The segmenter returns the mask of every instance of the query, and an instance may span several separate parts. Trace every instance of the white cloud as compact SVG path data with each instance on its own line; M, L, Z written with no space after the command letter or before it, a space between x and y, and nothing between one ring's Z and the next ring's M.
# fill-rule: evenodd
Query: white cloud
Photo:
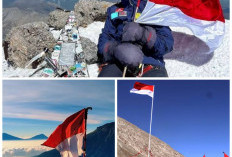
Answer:
M2 156L5 157L20 156L29 157L33 156L38 155L46 151L52 150L51 149L51 148L43 146L40 145L45 141L43 140L36 140L34 141L3 141L3 143Z
M62 122L69 116L74 113L60 114L62 113L60 113L43 110L26 109L24 108L22 109L20 108L16 110L14 110L14 108L10 106L7 106L7 112L3 112L3 117L6 118L13 118L28 119L43 120L54 121L58 121ZM107 120L111 120L111 118L106 117L98 115L89 115L88 118L88 124L100 124L104 121Z

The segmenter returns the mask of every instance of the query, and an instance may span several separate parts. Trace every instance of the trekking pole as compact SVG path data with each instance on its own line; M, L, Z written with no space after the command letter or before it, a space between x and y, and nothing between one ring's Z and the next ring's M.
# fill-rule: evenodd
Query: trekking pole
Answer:
M123 78L126 76L127 66L125 66L124 69L123 74Z

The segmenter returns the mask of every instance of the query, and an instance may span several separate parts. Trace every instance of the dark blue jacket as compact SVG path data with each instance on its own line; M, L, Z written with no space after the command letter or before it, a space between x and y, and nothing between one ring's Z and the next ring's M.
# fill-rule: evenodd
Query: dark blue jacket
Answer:
M106 42L113 41L121 42L122 35L125 22L132 22L134 18L134 15L136 10L137 0L121 0L121 2L112 6L108 8L107 13L107 17L104 28L102 29L102 33L100 34L98 46L98 53L101 57L102 56ZM168 52L172 51L173 47L173 43L174 43L171 31L169 27L164 26L152 25L154 26L149 25L152 27L156 30L157 37L153 48L152 49L148 49L144 46L142 50L144 53L144 57L143 64L148 64L164 66L164 62L163 57ZM127 16L119 16L115 18L111 19L112 13L115 13L118 8L123 8L127 12ZM140 6L138 10L138 14L142 12L146 4L147 0L141 0Z

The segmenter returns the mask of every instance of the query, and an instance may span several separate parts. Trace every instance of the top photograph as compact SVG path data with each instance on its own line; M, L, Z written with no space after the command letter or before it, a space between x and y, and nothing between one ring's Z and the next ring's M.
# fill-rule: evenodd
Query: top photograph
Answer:
M141 77L198 78L230 78L230 7L229 0L103 0L3 0L2 19L2 74L3 78L49 78L61 77L68 78L79 78L116 77L120 78L127 77Z

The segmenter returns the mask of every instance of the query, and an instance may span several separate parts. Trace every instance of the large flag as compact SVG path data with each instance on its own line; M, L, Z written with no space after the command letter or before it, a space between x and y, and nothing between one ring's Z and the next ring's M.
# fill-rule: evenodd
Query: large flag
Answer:
M63 123L59 125L56 129L42 145L50 147L55 148L59 151L62 157L78 157L82 155L83 153L82 147L83 145L83 138L85 134L86 129L85 125L86 125L85 121L86 121L85 117L86 111L86 109L84 109L67 118Z
M131 93L141 94L151 96L149 97L153 97L154 90L154 86L153 85L149 85L137 82L135 82L133 89L130 90Z
M230 157L228 155L224 153L224 157Z
M192 31L194 35L203 41L209 48L208 52L212 52L219 47L223 39L224 34L225 30L225 21L222 10L219 0L148 0L146 6L141 15L135 22L146 24L157 25L169 26L180 27L187 27Z

